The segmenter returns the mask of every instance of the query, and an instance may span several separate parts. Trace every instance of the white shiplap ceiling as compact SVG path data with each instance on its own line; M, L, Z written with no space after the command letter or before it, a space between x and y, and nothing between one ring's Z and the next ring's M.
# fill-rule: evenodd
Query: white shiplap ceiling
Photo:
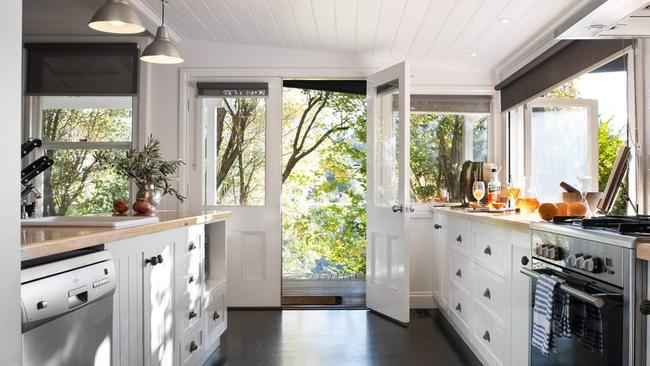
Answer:
M528 45L541 34L548 32L559 18L576 10L587 0L168 0L166 22L180 39L211 41L292 49L302 49L408 61L426 66L473 71L491 72ZM24 34L96 34L85 26L90 17L106 0L24 0ZM148 22L147 28L154 33L160 15L160 0L129 0Z
M166 20L181 38L296 49L302 49L403 59L432 66L450 67L484 71L491 70L549 28L557 19L574 10L581 0L169 0ZM140 0L154 12L160 13L160 2L156 0Z

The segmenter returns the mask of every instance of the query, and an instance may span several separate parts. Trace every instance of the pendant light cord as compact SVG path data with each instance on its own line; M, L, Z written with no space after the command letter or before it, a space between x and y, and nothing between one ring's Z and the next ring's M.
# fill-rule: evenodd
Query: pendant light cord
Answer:
M164 25L165 23L165 0L161 0L162 8L162 20L161 25Z

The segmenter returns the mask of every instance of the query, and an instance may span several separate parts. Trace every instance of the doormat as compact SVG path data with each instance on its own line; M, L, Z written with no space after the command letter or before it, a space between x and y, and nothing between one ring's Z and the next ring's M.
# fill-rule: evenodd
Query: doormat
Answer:
M282 305L341 305L343 301L341 296L286 296L282 298Z

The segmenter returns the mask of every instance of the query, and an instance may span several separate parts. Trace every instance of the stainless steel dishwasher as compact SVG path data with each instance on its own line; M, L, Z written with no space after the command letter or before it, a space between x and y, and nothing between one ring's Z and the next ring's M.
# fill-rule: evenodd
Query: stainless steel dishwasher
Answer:
M115 272L110 252L102 250L80 255L26 268L21 271L22 339L22 355L23 365L55 366L62 365L110 365L112 349L112 324L113 294L115 290Z

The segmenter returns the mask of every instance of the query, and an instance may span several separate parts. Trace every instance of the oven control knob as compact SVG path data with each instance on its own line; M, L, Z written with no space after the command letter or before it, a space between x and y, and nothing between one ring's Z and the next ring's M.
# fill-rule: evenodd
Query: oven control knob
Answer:
M546 246L543 244L541 245L536 246L534 252L535 250L535 254L541 256L542 254L542 249Z
M603 268L601 259L597 257L592 257L584 260L584 270L593 273L598 273L602 272L602 268Z
M579 269L584 270L585 257L583 256L577 256L576 259L576 265L575 267Z
M573 267L575 268L577 264L577 259L575 255L571 255L566 258L566 264L571 267Z

